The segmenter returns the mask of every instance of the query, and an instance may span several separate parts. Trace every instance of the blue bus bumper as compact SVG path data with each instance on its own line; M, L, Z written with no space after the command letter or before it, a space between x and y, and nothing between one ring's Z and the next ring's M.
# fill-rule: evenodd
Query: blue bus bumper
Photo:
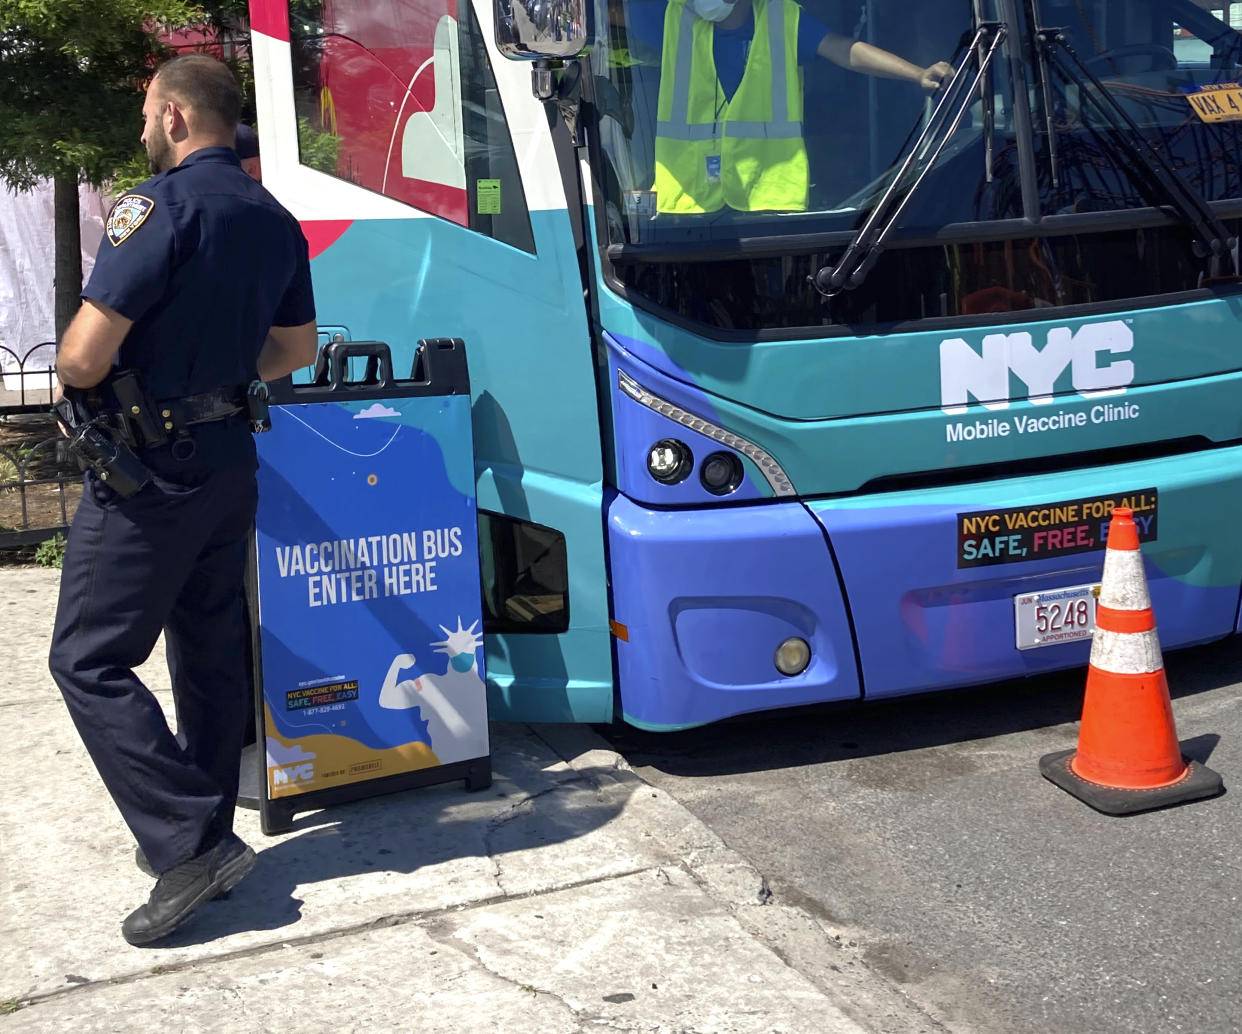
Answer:
M838 577L819 525L801 503L670 511L650 510L620 495L609 504L608 519L613 618L625 628L615 640L622 718L641 729L667 730L699 725L732 715L817 702L856 698L860 691L850 631ZM812 660L806 671L792 678L781 675L773 664L778 645L789 636L803 637L811 646Z
M1167 649L1218 639L1238 630L1242 553L1242 448L1233 447L1134 463L940 488L830 500L653 512L619 495L610 502L608 518L614 619L628 627L628 641L616 641L621 711L626 720L642 728L678 729L748 712L857 697L886 697L980 683L1086 665L1090 640L1024 650L1016 646L1014 596L1099 581L1103 559L1100 521L1089 522L1098 545L1089 552L964 566L959 517L1156 489L1157 537L1142 548L1161 644ZM808 640L814 657L807 671L791 678L778 674L772 661L777 644L792 634Z

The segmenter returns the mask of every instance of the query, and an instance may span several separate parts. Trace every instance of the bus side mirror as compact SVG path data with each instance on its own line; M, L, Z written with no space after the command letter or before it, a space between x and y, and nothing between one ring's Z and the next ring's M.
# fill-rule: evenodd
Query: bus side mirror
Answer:
M517 60L538 60L567 59L580 56L587 44L586 0L494 0L496 46L506 57Z

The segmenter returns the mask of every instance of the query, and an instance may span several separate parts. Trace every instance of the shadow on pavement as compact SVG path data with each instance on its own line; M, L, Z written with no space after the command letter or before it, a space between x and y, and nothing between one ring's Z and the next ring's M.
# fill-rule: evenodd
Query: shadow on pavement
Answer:
M293 833L275 841L256 836L250 841L258 856L254 871L225 898L211 902L183 928L159 943L159 947L187 947L244 932L287 929L296 938L307 888L362 876L352 884L365 891L348 907L334 909L342 928L368 925L378 920L506 896L503 871L512 868L516 882L529 878L530 856L516 853L565 843L595 832L618 815L632 791L607 777L611 770L584 769L555 783L532 772L529 786L519 786L525 771L476 795L461 792L459 785L418 789L329 808L299 817ZM383 910L367 909L362 898L378 895L387 899ZM410 883L409 875L426 870L431 883ZM569 882L566 872L558 872L560 883ZM497 804L497 796L507 798L509 804Z
M1217 734L1204 734L1179 741L1184 758L1206 765L1222 738Z

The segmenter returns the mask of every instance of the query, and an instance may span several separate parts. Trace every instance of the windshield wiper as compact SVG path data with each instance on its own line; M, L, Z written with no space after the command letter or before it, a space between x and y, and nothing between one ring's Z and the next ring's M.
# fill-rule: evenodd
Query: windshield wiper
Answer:
M1217 276L1220 260L1228 255L1237 273L1236 240L1211 209L1208 203L1169 163L1142 133L1137 125L1108 89L1081 59L1060 28L1038 28L1036 34L1041 53L1060 75L1080 88L1080 97L1089 101L1111 131L1108 135L1098 134L1100 139L1119 149L1158 189L1163 198L1191 227L1196 237L1191 243L1195 253L1201 258L1210 256L1213 260L1212 274ZM1054 130L1045 76L1046 111L1055 186L1056 168Z
M980 77L979 90L983 127L983 134L985 154L985 182L992 183L994 178L995 95L992 86L990 75ZM983 22L983 0L973 0L974 23L979 24ZM985 54L982 41L977 52L980 63L984 60Z
M975 94L994 56L1007 35L1006 25L998 22L987 22L980 25L949 80L944 86L931 116L900 167L835 266L823 266L810 280L817 291L826 298L858 287L873 267L907 205L923 182L975 99ZM929 151L925 164L899 200L907 173ZM979 65L972 80L963 92L962 87L967 78L967 66L976 58Z

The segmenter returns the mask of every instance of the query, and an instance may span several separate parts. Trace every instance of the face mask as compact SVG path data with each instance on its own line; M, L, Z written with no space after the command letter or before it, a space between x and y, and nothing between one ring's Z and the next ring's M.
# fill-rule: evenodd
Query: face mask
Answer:
M691 0L693 9L698 16L710 22L720 22L726 19L734 10L737 0Z

